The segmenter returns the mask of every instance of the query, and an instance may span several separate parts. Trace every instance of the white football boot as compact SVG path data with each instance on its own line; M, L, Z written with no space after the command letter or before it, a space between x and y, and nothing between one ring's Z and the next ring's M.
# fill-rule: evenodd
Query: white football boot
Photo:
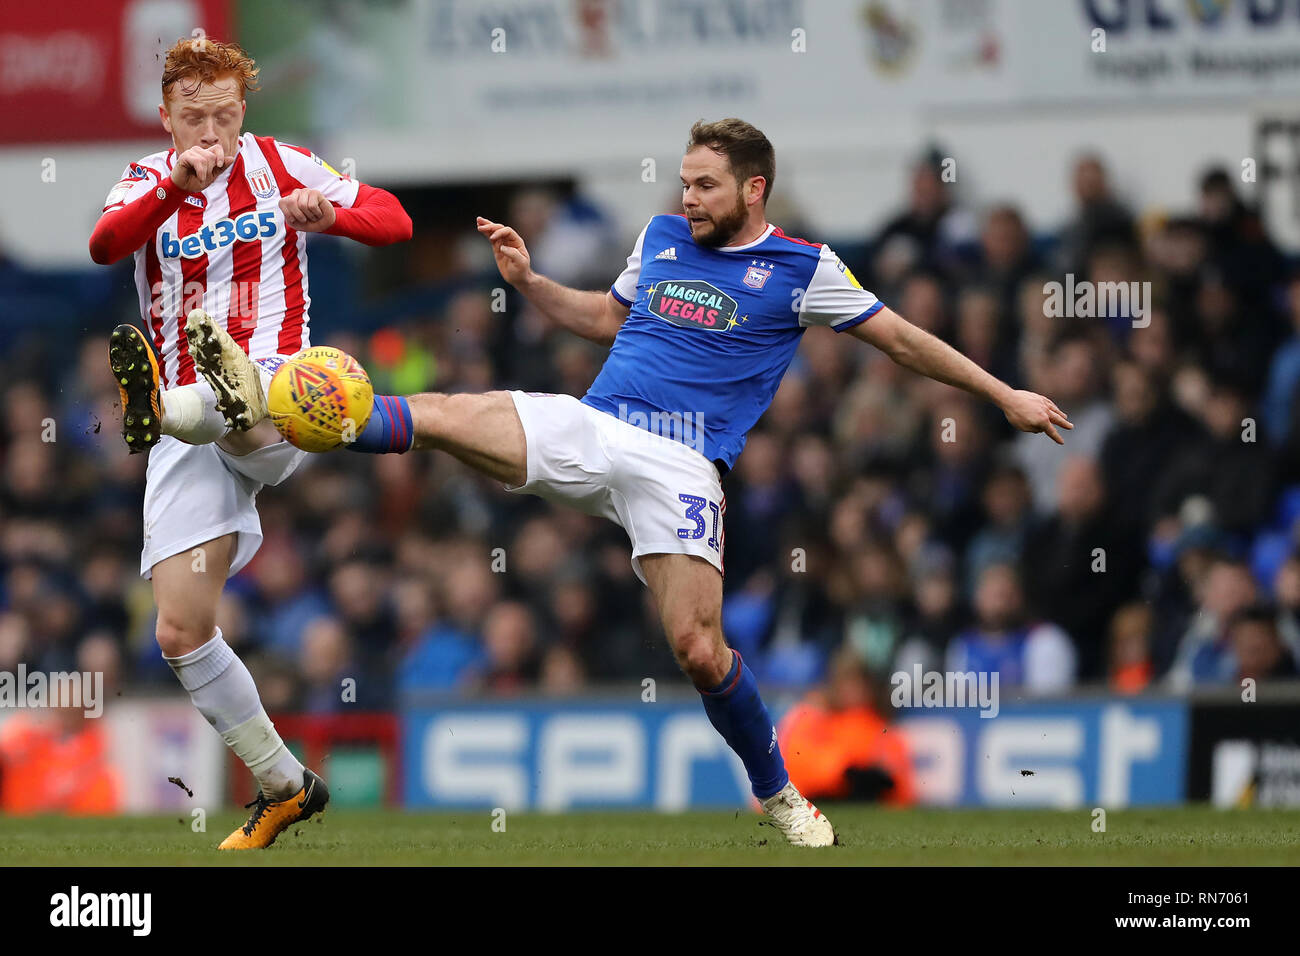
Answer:
M796 789L792 783L788 783L781 791L762 802L763 811L770 817L771 825L780 831L792 845L814 847L830 846L836 842L836 836L832 826L825 816Z
M197 370L213 389L216 397L216 407L225 419L227 427L239 431L248 431L268 416L262 373L241 347L204 310L196 308L188 314L186 326L189 352Z

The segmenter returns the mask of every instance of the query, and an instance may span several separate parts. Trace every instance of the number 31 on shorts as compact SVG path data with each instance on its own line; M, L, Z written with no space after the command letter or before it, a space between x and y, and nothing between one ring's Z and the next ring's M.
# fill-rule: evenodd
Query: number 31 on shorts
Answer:
M677 529L678 537L685 540L697 540L704 537L708 526L703 513L706 505L711 514L711 532L706 544L715 551L720 551L719 530L721 509L719 504L699 496L679 493L679 500L686 505L685 518L689 521L693 521L695 525Z

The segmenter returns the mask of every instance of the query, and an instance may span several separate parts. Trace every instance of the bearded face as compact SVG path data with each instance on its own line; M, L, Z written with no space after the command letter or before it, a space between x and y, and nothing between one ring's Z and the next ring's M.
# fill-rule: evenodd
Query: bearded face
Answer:
M754 179L738 180L726 156L702 145L691 149L683 159L681 170L682 191L682 206L695 242L710 249L733 245L752 219L751 207L762 210L745 201L746 186L754 183Z
M712 212L703 205L686 210L687 217L692 236L698 244L711 248L718 248L731 245L733 240L746 224L748 211L741 192L737 188L732 204L716 212Z

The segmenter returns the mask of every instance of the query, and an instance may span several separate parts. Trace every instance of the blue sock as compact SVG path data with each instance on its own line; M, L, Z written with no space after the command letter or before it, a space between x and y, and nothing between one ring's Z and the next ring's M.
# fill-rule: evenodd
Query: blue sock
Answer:
M379 454L393 452L402 453L410 450L414 439L411 411L406 398L399 396L387 396L375 395L371 417L366 426L353 442L345 446L351 450L368 453Z
M742 760L749 776L754 795L761 800L776 794L788 783L789 779L776 738L775 727L761 699L753 673L745 666L740 654L733 649L734 661L726 677L715 688L700 691L707 716L714 727Z

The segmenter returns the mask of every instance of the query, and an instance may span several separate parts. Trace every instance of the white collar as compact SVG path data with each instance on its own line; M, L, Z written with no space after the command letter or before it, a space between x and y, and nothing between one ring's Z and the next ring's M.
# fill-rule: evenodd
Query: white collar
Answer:
M764 241L772 234L776 227L769 223L761 235L751 242L741 245L719 247L717 251L730 252L747 250L759 244Z

